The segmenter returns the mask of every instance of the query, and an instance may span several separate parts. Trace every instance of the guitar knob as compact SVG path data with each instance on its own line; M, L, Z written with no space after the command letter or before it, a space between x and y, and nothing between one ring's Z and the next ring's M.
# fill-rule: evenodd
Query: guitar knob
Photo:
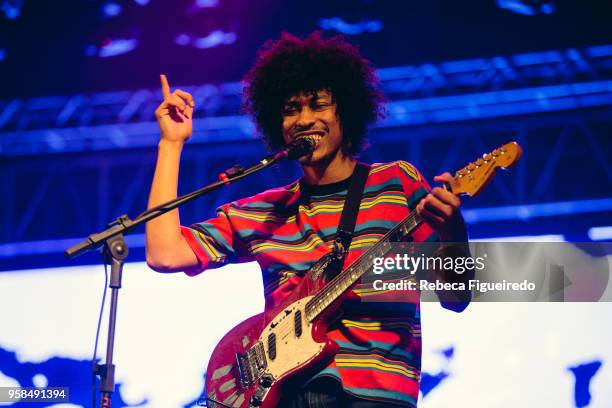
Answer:
M263 394L262 390L258 387L258 388L253 395L250 400L251 407L252 406L259 406L262 404L263 400Z
M267 374L263 376L262 377L260 380L260 385L266 388L272 387L271 386L273 382L273 378L271 375Z

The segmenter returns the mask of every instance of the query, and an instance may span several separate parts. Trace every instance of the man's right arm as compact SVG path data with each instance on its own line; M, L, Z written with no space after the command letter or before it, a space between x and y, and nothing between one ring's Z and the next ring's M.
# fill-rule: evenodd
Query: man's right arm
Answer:
M162 204L177 197L180 157L184 143L190 136L192 132L192 116L194 104L192 96L184 91L176 90L171 94L166 77L162 74L161 79L164 100L159 106L155 113L161 132L161 137L158 148L158 157L149 198L148 209ZM200 262L181 233L178 208L167 213L146 223L146 254L147 264L153 269L160 272L176 272L196 268Z

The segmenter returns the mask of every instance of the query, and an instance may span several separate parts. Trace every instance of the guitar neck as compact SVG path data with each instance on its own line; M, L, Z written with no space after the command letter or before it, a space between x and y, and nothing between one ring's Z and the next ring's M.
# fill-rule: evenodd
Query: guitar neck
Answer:
M391 248L391 241L394 240L398 241L411 234L418 225L422 223L422 218L414 211L389 231L373 246L348 267L340 273L328 283L308 302L305 308L307 320L312 321L345 292L367 272L371 267L375 258L383 257Z
M372 247L352 264L333 279L306 304L306 313L308 320L312 321L337 299L372 267L375 258L382 257L391 249L391 240L399 241L410 235L417 226L422 222L422 218L414 211L388 232ZM475 196L490 182L497 168L507 168L515 164L521 156L523 149L515 142L509 142L486 154L456 172L453 178L446 187L449 191L457 196L462 195Z

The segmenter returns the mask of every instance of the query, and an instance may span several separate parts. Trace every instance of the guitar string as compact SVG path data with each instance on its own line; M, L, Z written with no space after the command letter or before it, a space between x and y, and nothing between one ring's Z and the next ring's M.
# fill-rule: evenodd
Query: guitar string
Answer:
M348 267L344 271L355 268L359 269L360 265L369 260L369 259L377 250L382 249L383 245L386 244L390 237L410 222L411 223L410 230L411 231L422 222L416 211L405 217L405 218L393 228L383 235L378 242L368 249L367 251ZM311 302L321 300L316 297L322 298L324 291L329 292L333 291L332 286L336 286L339 282L346 278L350 278L348 273L340 273L326 285L305 304L303 311L303 318L305 318L306 327L310 326L312 322L308 320L308 306ZM273 332L279 337L283 337L295 331L295 321L289 319L279 323L278 328ZM337 297L345 293L346 289L336 296ZM267 339L263 339L262 343L266 343ZM362 272L357 279L363 275ZM345 278L340 278L343 274ZM316 313L315 318L319 313Z
M308 328L312 322L309 318L309 311L316 310L316 302L324 301L326 297L332 296L333 300L320 311L314 313L313 320L334 301L348 290L348 288L340 291L337 295L336 292L339 284L344 283L343 281L352 281L349 288L366 272L357 272L358 276L354 279L349 271L353 269L359 270L363 265L363 263L371 261L372 256L382 249L386 253L389 249L384 247L388 242L392 236L408 225L409 231L405 235L410 233L422 222L422 218L414 211L388 231L371 247L348 267L329 282L317 293L308 301L304 307L305 323ZM295 322L290 319L280 323L277 330L274 333L283 337L295 330ZM415 202L415 206L424 198L422 197ZM292 322L294 327L288 327ZM265 343L265 339L262 343Z
M304 305L303 313L303 317L306 328L310 327L315 318L334 301L348 290L348 288L343 290L337 295L334 291L338 289L338 284L345 280L353 281L349 286L349 288L367 271L357 272L358 276L354 279L348 271L352 269L361 269L363 263L371 261L371 257L381 250L387 253L390 249L383 246L389 243L390 238L404 227L408 226L408 231L405 235L412 233L414 229L420 225L423 220L415 211L411 213L386 233L371 247L362 255L344 270L329 282ZM278 329L274 331L275 335L282 338L291 333L295 333L295 320L289 319L279 323ZM309 319L309 311L316 310L313 302L325 300L330 294L334 296L333 300L320 311L315 313L311 322ZM268 354L268 343L266 338L261 342L264 347L264 354ZM278 350L279 341L276 341L275 347ZM415 203L416 204L421 201L423 197Z
M334 295L333 291L336 289L338 284L342 283L343 280L353 280L352 284L363 275L365 271L356 273L359 275L354 281L350 275L350 269L355 269L359 270L364 262L368 261L379 250L384 248L384 244L387 244L391 236L396 233L410 222L410 233L422 221L421 217L415 212L412 213L390 230L375 244L370 248L352 264L334 278L306 304L305 308L308 315L308 309L312 310L316 308L315 303L322 301L331 294ZM317 312L313 316L314 320L321 312ZM339 296L334 296L334 301ZM346 290L341 292L342 295Z
M305 304L304 310L306 319L308 322L308 305L314 304L315 301L324 300L323 297L329 295L327 294L335 289L329 289L333 286L335 286L341 281L349 277L348 271L351 269L357 269L373 255L377 250L382 249L383 245L386 244L390 237L410 222L411 223L410 230L414 229L420 222L420 218L416 212L412 212L393 228L383 235L378 242L371 247L342 273L338 275L327 284ZM278 324L280 325L275 331L282 336L289 334L292 330L286 326L293 322L291 320L287 320ZM342 294L347 290L344 290L340 293ZM359 277L363 276L362 272ZM318 312L314 317L318 316Z
M308 301L304 307L305 318L309 325L311 322L308 317L308 312L314 308L314 303L322 300L338 287L331 289L333 286L337 286L342 281L348 278L350 279L348 271L351 269L358 269L364 262L369 261L369 258L386 244L389 239L402 228L410 223L410 232L419 225L422 220L414 210L395 226L388 231L371 247L361 256L342 272L335 277L322 288L319 292L314 295L312 299ZM291 332L291 328L287 328L281 332L281 328L284 328L293 321L287 320L279 324L278 329L274 331L283 336ZM415 207L424 197L422 197L414 203ZM344 289L337 297L348 290ZM320 314L320 312L315 314L314 319ZM364 270L357 278L363 276ZM357 281L355 280L349 287Z

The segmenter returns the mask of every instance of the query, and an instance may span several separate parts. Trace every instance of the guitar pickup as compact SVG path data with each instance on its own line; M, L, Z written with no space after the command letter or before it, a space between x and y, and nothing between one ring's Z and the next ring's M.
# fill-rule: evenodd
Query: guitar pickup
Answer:
M294 320L294 328L295 336L299 338L302 334L302 315L300 310L295 311Z
M268 355L270 359L270 360L274 360L276 357L276 336L273 332L268 335Z

